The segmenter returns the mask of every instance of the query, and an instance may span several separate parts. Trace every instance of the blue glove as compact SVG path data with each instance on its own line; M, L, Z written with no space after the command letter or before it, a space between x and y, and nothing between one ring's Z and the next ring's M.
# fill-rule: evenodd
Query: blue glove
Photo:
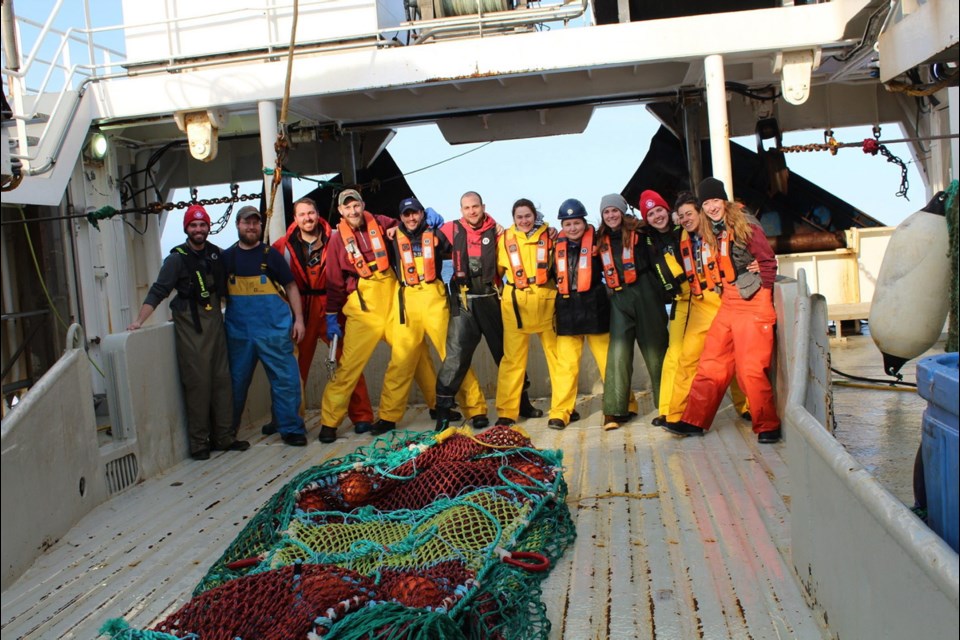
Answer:
M443 217L431 207L427 207L425 211L425 220L428 227L434 228L438 228L446 222Z
M326 313L326 322L327 326L326 333L328 340L332 341L335 335L343 339L343 331L338 322L338 317L336 313Z

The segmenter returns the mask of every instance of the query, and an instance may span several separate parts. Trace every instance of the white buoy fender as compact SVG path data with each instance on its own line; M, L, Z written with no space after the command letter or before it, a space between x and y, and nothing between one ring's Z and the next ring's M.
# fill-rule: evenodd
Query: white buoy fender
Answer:
M884 358L884 369L890 375L896 375L905 362L920 355L934 345L941 335L949 309L950 274L948 233L944 210L945 192L940 192L922 209L911 215L896 228L891 237L879 272L869 318L870 333Z

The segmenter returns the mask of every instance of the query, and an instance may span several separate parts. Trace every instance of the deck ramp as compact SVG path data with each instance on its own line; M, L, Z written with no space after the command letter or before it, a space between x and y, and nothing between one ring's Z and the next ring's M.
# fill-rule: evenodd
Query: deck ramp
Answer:
M603 432L601 402L598 396L585 396L578 406L585 418L562 431L548 430L545 417L523 423L539 448L563 448L570 507L577 526L578 539L544 583L543 598L553 625L551 637L571 640L645 638L826 638L803 598L789 564L789 487L780 445L759 447L747 423L736 418L731 408L721 409L715 429L704 438L677 439L640 418L618 430ZM261 505L292 476L327 456L342 456L370 439L346 431L334 446L316 444L319 416L313 412L307 420L312 442L304 449L285 447L278 438L249 434L254 445L248 453L218 453L208 462L188 461L129 490L90 513L2 595L3 638L93 638L106 619L124 615L135 627L147 627L185 603L196 583ZM416 429L429 428L426 412L421 406L408 412L408 422Z

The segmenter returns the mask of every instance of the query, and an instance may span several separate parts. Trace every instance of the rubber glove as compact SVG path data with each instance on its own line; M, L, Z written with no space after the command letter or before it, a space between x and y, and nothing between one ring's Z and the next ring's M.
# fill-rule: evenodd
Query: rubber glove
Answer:
M327 326L326 333L328 340L333 340L334 336L337 336L343 339L343 331L338 322L338 317L336 313L326 313L326 322Z
M435 228L441 227L445 222L443 217L431 207L427 207L425 211L425 220L428 227Z

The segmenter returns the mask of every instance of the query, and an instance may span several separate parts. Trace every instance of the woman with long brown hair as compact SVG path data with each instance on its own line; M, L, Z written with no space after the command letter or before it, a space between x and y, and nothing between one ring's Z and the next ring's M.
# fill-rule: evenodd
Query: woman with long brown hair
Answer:
M709 330L681 420L664 424L665 429L679 436L702 435L712 424L723 395L736 370L736 376L749 401L754 431L760 443L774 443L781 439L780 423L768 374L773 352L776 317L772 300L773 286L777 268L776 258L759 223L745 214L740 204L729 201L723 183L714 178L707 178L697 187L703 214L699 231L702 241L697 259L703 266L707 288L721 293L720 309Z
M658 403L663 363L668 344L667 315L659 291L660 286L653 275L651 262L635 217L625 215L628 207L625 199L618 194L609 194L601 199L601 224L598 230L598 252L601 258L604 279L611 295L610 345L608 351L603 403L605 429L614 429L630 418L628 406L633 370L633 343L638 344L650 377L654 406Z
M530 199L522 198L515 202L512 208L513 225L504 231L497 241L497 264L500 274L505 276L506 280L501 302L501 312L504 330L503 346L504 354L498 369L496 404L498 417L496 425L514 424L521 412L521 395L523 391L531 334L539 334L551 380L555 380L557 375L555 313L557 288L553 265L553 241L548 225L540 220L535 204Z

